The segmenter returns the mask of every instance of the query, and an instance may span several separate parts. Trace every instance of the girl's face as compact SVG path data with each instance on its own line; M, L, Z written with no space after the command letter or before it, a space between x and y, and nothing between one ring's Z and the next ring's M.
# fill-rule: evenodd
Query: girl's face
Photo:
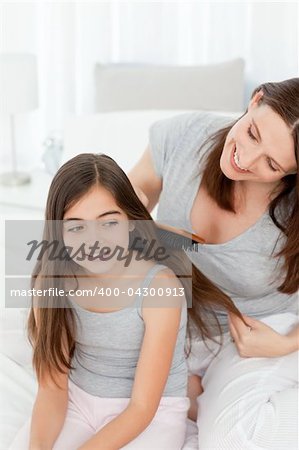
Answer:
M122 254L126 255L128 251L129 241L129 232L134 228L124 212L118 207L112 194L102 186L96 185L71 207L65 212L63 220L63 234L64 244L72 248L71 256L77 254L72 260L88 272L95 274L102 274L112 272L118 272L117 268L123 266L123 262L119 260L119 252L116 248L118 245L122 250Z
M262 95L259 91L252 99L249 105L247 113L232 127L227 136L222 153L220 161L220 166L223 173L231 180L251 181L265 183L272 183L276 184L286 175L293 173L297 170L297 165L295 155L294 142L290 129L279 115L275 112L267 105L258 105L258 102Z

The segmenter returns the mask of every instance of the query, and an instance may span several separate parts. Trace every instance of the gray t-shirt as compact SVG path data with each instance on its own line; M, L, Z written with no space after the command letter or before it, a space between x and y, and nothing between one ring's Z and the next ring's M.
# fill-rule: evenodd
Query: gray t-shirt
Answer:
M74 369L70 370L69 378L84 391L95 396L112 398L130 398L134 381L136 368L139 358L145 330L145 326L142 316L142 304L144 296L145 288L149 287L154 276L167 266L156 264L149 270L144 279L131 306L115 311L106 313L92 312L79 306L71 297L68 298L74 310L77 327L75 350L71 363ZM186 302L182 307L180 324L172 362L166 385L163 392L163 396L185 397L187 393L187 381L188 373L184 350L185 345L187 318L187 307Z
M268 315L284 312L293 312L298 314L298 292L291 295L280 293L277 289L284 277L280 270L282 261L272 255L274 248L276 253L284 242L284 237L266 211L255 224L238 236L222 244L204 244L199 246L198 251L187 252L188 256L197 268L227 294L229 295L241 312L255 318L260 319ZM232 119L219 114L208 112L197 112L178 115L155 123L150 128L149 142L156 172L163 180L163 188L160 196L157 214L158 221L183 228L191 232L192 228L190 220L191 209L200 184L205 158L211 145L210 143L203 144L212 133L223 127L232 123ZM224 332L228 330L226 312L217 311L217 316Z

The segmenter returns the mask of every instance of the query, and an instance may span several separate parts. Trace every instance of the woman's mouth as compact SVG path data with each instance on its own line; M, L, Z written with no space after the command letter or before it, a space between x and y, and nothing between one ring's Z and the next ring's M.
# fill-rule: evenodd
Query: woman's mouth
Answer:
M239 157L237 152L236 145L234 145L231 155L231 165L233 166L234 170L240 173L246 173L250 172L249 170L241 167L239 161Z

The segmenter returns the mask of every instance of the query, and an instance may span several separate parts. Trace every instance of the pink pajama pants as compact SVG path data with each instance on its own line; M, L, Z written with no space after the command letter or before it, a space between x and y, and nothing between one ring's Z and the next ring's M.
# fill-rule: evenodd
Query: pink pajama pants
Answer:
M125 398L103 398L94 396L87 393L69 380L69 400L67 413L63 427L53 447L53 450L77 450L79 446L83 444L105 425L120 414L126 407L131 399ZM187 412L189 408L189 401L188 397L162 397L160 403L159 407L154 418L150 424L138 437L122 448L128 450L180 450L184 444L186 428L186 422ZM19 432L8 450L28 450L29 446L30 428L31 420L29 418Z

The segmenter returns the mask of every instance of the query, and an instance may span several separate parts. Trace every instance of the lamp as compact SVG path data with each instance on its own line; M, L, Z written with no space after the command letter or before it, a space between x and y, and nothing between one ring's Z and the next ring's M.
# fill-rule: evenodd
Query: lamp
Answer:
M17 171L17 161L15 141L15 114L25 112L36 109L38 105L37 82L37 71L36 56L29 54L5 54L0 54L0 114L10 115L11 150L12 160L12 172L0 175L0 183L11 186L25 184L30 182L30 178L29 174Z

